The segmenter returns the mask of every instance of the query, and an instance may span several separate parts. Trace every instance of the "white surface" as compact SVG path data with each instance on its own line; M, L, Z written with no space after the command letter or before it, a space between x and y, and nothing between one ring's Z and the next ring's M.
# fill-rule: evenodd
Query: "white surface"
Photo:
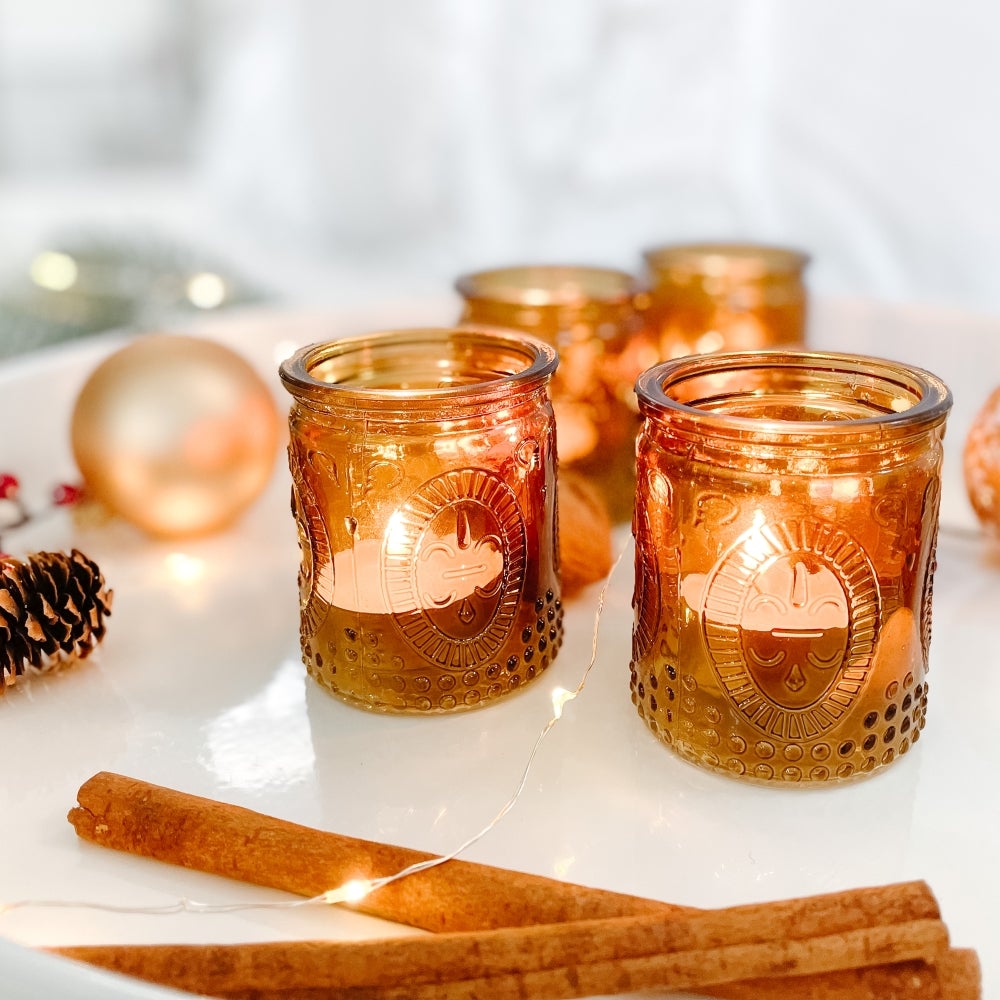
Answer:
M182 895L213 903L284 896L81 844L64 818L82 781L98 770L113 770L322 828L447 853L491 818L515 786L533 740L550 715L553 687L575 688L589 657L596 588L568 604L566 644L550 671L514 698L479 712L436 718L377 717L348 708L305 679L297 647L296 547L283 458L268 491L232 531L184 544L153 543L120 522L78 528L62 513L3 539L9 550L79 546L99 562L117 595L106 641L91 661L60 674L19 682L0 702L7 774L0 790L0 840L5 848L0 900L84 899L123 904L163 904ZM994 733L1000 659L995 610L1000 604L1000 570L970 526L956 461L971 415L1000 372L1000 320L838 303L821 306L813 317L817 343L902 357L938 369L956 392L943 516L947 527L940 539L928 726L917 748L885 772L858 784L811 790L759 788L698 770L674 757L641 725L628 697L631 559L627 554L613 581L601 629L598 661L586 687L545 742L518 806L467 855L470 859L688 904L719 906L913 878L926 878L938 895L955 944L980 950L987 996L1000 989L1000 961L993 952L1000 881L993 845L1000 809L992 792L1000 756ZM125 916L92 911L26 908L0 915L0 935L30 945L108 941L248 940L385 933L385 923L334 910L256 911L211 916ZM72 473L67 425L75 393L99 357L119 342L113 336L61 352L40 354L0 369L0 418L8 430L0 447L0 467L14 471L35 498ZM415 303L329 320L261 316L219 321L215 333L270 373L278 399L275 355L330 333L451 318L452 302ZM2 945L6 996L56 995L81 1000L94 996L94 976L68 975L66 963ZM202 574L188 584L171 574L176 551L196 560Z

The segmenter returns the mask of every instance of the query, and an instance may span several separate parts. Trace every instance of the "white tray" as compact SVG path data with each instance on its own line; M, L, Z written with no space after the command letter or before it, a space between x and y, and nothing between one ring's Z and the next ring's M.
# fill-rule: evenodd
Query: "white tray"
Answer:
M284 898L278 894L79 843L65 817L80 784L98 770L112 770L338 832L446 854L486 823L513 790L536 736L550 715L553 687L575 688L589 660L597 587L568 604L566 644L547 674L505 703L478 712L426 719L377 717L348 708L305 679L297 648L296 539L288 505L289 480L281 457L270 488L234 529L200 541L155 543L119 521L83 528L61 513L4 538L9 550L80 547L99 562L116 593L107 639L92 660L70 670L17 684L0 702L6 774L0 788L1 900L80 899L153 906L185 896L212 903ZM993 953L1000 872L995 860L997 742L994 701L1000 694L1000 568L975 530L961 483L960 450L971 416L1000 375L1000 321L942 312L841 302L820 304L812 320L815 344L890 356L928 366L951 383L957 401L950 425L935 603L928 726L917 748L882 774L853 785L809 790L753 787L685 765L654 739L635 714L628 693L632 568L628 551L610 586L594 672L541 749L519 803L497 828L468 851L468 859L697 906L721 906L915 878L930 881L957 945L979 949L988 996L1000 989L1000 961ZM127 916L89 910L28 908L0 915L4 997L150 997L168 994L15 946L100 942L229 941L396 933L399 927L336 909L254 910L224 915ZM72 402L87 373L121 338L110 336L16 361L0 369L1 469L15 472L35 505L58 480L76 478L67 441ZM275 360L295 345L341 332L451 320L455 304L433 301L332 317L245 314L202 329L242 351L271 381L284 409ZM192 583L177 578L175 552L190 557L201 573Z

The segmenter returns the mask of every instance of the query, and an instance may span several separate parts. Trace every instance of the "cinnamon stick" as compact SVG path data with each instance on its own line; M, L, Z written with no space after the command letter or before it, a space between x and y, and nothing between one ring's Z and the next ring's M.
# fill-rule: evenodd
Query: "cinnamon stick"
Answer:
M412 984L404 986L285 986L263 988L256 979L260 966L248 956L235 954L242 946L125 946L94 946L53 949L66 957L162 985L235 1000L330 1000L334 997L358 1000L438 1000L443 984ZM811 975L791 975L780 978L746 980L739 984L719 984L710 989L712 997L778 997L784 1000L977 1000L981 999L979 959L972 950L951 949L933 963L911 961ZM451 986L452 991L464 990L464 996L503 1000L505 995L524 1000L524 980L496 978L465 980ZM225 971L200 979L199 975L208 961L219 963ZM246 963L252 971L236 973L227 970ZM225 992L217 988L226 982L234 988ZM242 979L255 984L245 988L238 985ZM218 991L209 988L210 977ZM257 955L260 962L271 956ZM301 949L295 957L301 961Z
M102 846L309 897L356 879L372 879L397 872L414 863L435 857L431 854L317 830L213 800L194 796L113 773L101 772L85 782L78 792L78 804L68 817L79 836ZM453 861L378 889L352 907L358 911L432 931L458 931L642 914L678 914L691 911L679 906L464 861Z
M354 942L321 941L234 945L135 946L62 950L66 954L190 991L225 997L306 989L325 991L331 996L373 995L387 998L416 995L451 1000L484 996L550 998L575 997L648 989L693 989L750 978L819 973L918 959L933 959L947 949L947 930L934 915L897 920L905 911L934 914L936 909L924 886L909 884L723 909L684 916L643 916Z
M350 880L390 874L433 855L307 828L233 806L105 772L94 776L79 789L79 804L68 816L80 836L100 845L311 897ZM378 889L354 907L366 913L431 930L473 930L638 915L679 916L697 910L462 861L454 860ZM951 952L936 965L898 962L856 972L813 974L712 987L711 994L735 1000L843 1000L868 997L931 1000L970 1000L979 996L979 977L974 952ZM893 891L889 922L935 918L937 910L925 886L915 893L912 888Z
M758 979L716 986L711 989L711 995L722 1000L864 1000L981 1000L981 970L977 954L972 949L951 949L931 963L919 961L895 963L867 968L842 970L814 976L796 976L779 979Z

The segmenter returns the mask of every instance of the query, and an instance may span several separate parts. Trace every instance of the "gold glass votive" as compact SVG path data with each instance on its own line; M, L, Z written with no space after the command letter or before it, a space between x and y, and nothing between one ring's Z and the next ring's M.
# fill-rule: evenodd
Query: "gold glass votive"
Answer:
M638 440L638 482L634 526L636 562L631 690L639 714L662 741L695 763L738 776L768 782L824 782L872 772L910 750L924 726L933 575L944 426L952 399L945 385L932 374L889 361L835 354L777 352L697 355L658 365L640 376L636 388L644 424Z
M639 427L632 388L639 373L659 359L639 309L646 297L633 276L611 268L540 265L496 269L464 275L455 284L464 301L461 321L519 329L539 337L557 348L561 362L552 382L552 398L558 426L558 449L561 466L572 466L602 487L613 513L630 516L634 475L634 437Z
M778 247L732 242L661 246L644 253L649 274L650 298L647 320L658 341L659 359L671 359L690 354L800 346L805 342L807 293L802 280L809 258L799 251Z
M529 681L548 666L561 645L562 621L557 559L554 419L547 388L558 359L551 345L514 334L457 328L384 332L309 346L281 365L281 379L292 396L289 455L300 544L301 646L308 671L321 685L351 704L375 711L429 713L466 709L491 702Z

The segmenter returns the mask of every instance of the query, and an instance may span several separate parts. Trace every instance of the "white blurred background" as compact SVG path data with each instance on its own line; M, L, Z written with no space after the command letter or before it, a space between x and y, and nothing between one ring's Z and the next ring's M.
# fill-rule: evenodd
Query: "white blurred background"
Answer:
M793 244L814 255L808 284L818 294L949 306L1000 313L1000 115L1000 8L979 0L487 0L0 0L0 269L14 280L38 252L68 238L161 238L214 254L262 289L296 301L331 302L443 292L461 270L515 262L592 262L638 269L641 248L677 239L736 238Z

